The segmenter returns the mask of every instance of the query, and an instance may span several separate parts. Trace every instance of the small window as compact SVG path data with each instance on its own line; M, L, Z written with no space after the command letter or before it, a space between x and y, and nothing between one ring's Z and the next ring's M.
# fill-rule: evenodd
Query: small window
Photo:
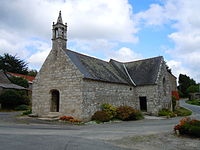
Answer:
M130 88L130 90L131 92L132 88Z

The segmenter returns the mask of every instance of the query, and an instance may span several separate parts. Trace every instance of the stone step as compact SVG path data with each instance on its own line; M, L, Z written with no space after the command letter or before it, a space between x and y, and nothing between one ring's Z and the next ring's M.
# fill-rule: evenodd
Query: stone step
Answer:
M51 121L56 121L60 119L58 118L48 118L42 117L37 119L40 119L38 120Z
M58 112L50 112L46 115L41 116L41 118L59 118L60 115L62 115Z

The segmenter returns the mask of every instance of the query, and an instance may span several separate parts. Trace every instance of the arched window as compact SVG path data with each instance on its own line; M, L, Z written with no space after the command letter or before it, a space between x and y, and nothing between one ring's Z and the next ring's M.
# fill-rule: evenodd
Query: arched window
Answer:
M59 108L60 94L58 90L52 90L50 91L51 95L51 104L50 111L53 112L59 112Z
M58 28L55 28L55 38L58 38L59 34L58 32Z

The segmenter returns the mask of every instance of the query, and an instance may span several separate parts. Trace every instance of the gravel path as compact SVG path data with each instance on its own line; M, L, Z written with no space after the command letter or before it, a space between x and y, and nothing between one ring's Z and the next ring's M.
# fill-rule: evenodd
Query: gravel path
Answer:
M137 150L200 150L200 139L194 139L187 137L179 137L175 135L172 133L162 133L158 134L152 134L145 136L141 136L129 137L119 140L111 141L109 141L115 145L120 146L124 148L133 148Z
M131 136L116 140L111 140L110 142L115 145L118 146L125 148L133 148L139 150L200 150L200 138L195 138L179 136L175 135L173 131L173 128L171 128L171 130L167 132L164 131L164 130L159 133L154 134L142 135ZM199 106L191 105L184 102L187 100L180 100L180 106L184 107L193 111L192 117L199 119L200 119L200 108Z

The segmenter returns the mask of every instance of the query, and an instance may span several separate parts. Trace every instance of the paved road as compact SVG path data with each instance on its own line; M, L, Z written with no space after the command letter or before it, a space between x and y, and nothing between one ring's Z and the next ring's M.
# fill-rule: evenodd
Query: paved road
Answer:
M115 140L130 136L131 137L138 135L145 135L169 132L172 132L173 126L182 118L180 117L169 119L148 119L137 121L124 122L100 124L79 126L65 125L34 124L16 124L14 117L17 114L13 113L4 113L0 112L0 150L21 150L25 149L30 150L76 150L125 150L124 148L120 148L116 146L107 143L111 140ZM181 105L191 109L195 112L193 116L200 116L199 107L191 106L184 103L184 101L180 101ZM11 121L14 120L14 122Z
M185 103L186 99L184 100L180 100L180 105L191 110L192 110L193 114L192 113L192 117L199 119L200 119L200 106L194 105L189 104Z

